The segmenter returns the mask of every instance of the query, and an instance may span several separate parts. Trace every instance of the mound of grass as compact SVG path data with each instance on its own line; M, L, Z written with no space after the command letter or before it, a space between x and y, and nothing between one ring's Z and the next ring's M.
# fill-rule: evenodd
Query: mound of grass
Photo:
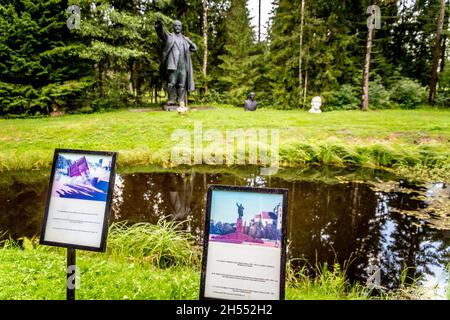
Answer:
M450 130L450 110L421 109L415 110L383 110L364 113L357 111L336 111L315 115L296 110L288 111L269 109L262 109L250 114L244 112L239 108L217 106L214 110L193 111L182 117L172 112L129 112L124 110L107 113L84 115L71 115L55 118L0 120L0 171L50 168L54 148L109 150L119 152L118 164L120 168L132 165L153 165L174 166L171 156L173 148L181 142L171 136L178 130L184 130L193 140L194 128L201 126L204 135L208 130L216 130L225 138L228 131L243 130L275 129L280 131L280 164L287 167L301 167L313 165L355 166L393 169L406 168L414 175L415 168L431 169L444 180L449 180L450 156L449 152ZM225 150L226 141L203 141L203 148L213 145Z
M156 225L148 223L139 223L127 226L126 222L114 223L110 226L109 231L107 249L107 254L114 258L128 258L133 260L142 261L152 264L159 268L163 268L183 266L192 267L198 266L201 258L200 252L194 244L195 240L192 234L180 227L183 222L177 222L160 219Z

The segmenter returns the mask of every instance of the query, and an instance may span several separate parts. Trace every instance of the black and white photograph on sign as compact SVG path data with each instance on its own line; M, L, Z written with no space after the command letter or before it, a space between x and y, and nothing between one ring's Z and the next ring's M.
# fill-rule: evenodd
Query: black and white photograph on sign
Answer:
M115 153L103 152L68 150L57 149L55 152L46 210L41 236L41 243L86 249L86 250L103 251L108 216L114 182Z
M287 210L287 189L269 189L225 186L211 186L208 191L207 216L206 216L204 253L202 268L201 298L256 300L275 300L284 299L285 240L286 220L284 214Z

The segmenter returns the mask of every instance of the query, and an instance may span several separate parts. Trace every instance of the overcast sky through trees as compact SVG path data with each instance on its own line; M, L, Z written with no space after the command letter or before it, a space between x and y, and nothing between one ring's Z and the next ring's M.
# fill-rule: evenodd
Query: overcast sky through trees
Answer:
M264 40L267 34L267 25L272 7L271 0L261 0L261 36ZM258 31L258 8L259 0L248 0L248 8L249 8L252 25L255 29L256 35Z

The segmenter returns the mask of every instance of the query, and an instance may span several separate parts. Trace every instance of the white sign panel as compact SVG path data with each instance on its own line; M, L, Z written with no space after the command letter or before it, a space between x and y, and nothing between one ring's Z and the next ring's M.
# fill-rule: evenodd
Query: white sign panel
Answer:
M114 184L116 153L57 149L55 153L50 182L45 215L41 235L41 243L51 245L76 248L95 251L104 251L105 246L112 192Z
M287 206L287 190L222 186L209 186L208 197L204 249L200 298L252 300L279 300L284 299L286 226L285 214Z

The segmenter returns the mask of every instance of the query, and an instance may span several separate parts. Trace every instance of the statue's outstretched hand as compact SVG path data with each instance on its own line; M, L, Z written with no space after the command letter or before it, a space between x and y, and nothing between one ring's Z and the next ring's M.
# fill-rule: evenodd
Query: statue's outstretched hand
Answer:
M184 37L188 43L189 45L190 51L195 51L197 50L197 46L187 37Z

